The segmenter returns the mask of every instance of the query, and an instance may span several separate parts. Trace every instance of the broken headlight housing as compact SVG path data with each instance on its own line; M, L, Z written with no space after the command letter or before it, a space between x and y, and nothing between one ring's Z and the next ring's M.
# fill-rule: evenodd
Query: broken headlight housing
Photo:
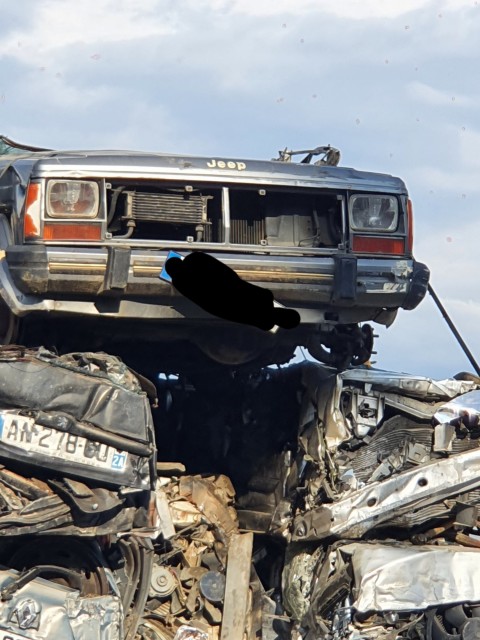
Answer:
M47 185L46 204L46 211L49 217L58 218L93 218L97 217L99 210L99 187L97 183L93 181L79 180L50 180Z
M351 197L349 202L350 220L351 227L355 231L392 232L396 231L398 224L398 201L396 197L384 195L374 195L356 194Z

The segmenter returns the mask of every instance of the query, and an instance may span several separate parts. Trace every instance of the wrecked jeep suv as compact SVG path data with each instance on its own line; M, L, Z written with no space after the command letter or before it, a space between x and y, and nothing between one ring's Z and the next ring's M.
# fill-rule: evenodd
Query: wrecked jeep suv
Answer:
M0 250L1 342L45 343L47 333L61 350L85 348L105 349L118 353L118 344L144 340L146 348L177 349L180 343L204 353L217 362L234 365L256 360L275 362L289 359L298 345L306 346L315 358L338 367L367 361L372 349L372 328L357 324L368 321L391 325L399 308L414 309L424 297L428 281L428 268L412 259L412 209L404 183L398 178L336 166L340 154L330 147L316 148L299 163L290 161L295 152L283 151L277 161L237 160L122 151L51 151L22 146L0 137ZM171 249L184 256L195 250L209 253L233 269L242 279L271 290L277 302L300 313L301 322L295 329L268 332L215 318L196 306L159 277ZM310 165L313 155L322 159Z

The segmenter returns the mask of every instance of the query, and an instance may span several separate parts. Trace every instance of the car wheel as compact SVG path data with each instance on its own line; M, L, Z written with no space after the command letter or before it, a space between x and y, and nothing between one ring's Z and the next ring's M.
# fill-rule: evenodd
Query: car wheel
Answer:
M373 329L370 325L366 324L360 327L352 324L353 325L338 325L329 331L319 331L311 336L306 346L310 354L317 360L335 368L340 371L352 366L358 366L368 361L372 353L374 336Z
M360 329L361 334L355 346L355 350L353 354L351 365L356 366L366 363L371 357L373 349L374 337L374 331L370 324L364 324Z

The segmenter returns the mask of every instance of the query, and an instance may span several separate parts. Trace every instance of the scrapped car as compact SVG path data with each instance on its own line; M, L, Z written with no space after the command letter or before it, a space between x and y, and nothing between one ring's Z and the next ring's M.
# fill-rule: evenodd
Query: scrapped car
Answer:
M60 357L44 349L27 350L21 346L0 348L0 537L0 638L16 640L53 638L79 640L88 636L92 640L119 640L135 636L149 591L153 550L143 531L152 529L152 497L156 482L156 454L152 416L148 397L137 379L120 360L105 354L70 354Z
M400 638L437 640L477 638L480 627L480 591L477 586L480 567L479 508L480 378L468 374L438 381L419 376L372 370L351 370L329 378L320 369L311 367L303 370L303 385L308 395L300 419L299 445L305 474L291 531L292 541L283 576L283 602L287 611L298 621L302 639L311 640L319 638Z
M437 381L418 376L358 368L340 373L314 362L214 377L198 374L158 377L156 387L130 370L119 358L102 353L56 354L43 348L2 346L0 356L0 640L296 640L476 640L480 629L480 379L473 376Z
M428 269L412 257L413 229L412 208L404 182L396 177L336 166L340 153L328 146L310 151L300 163L290 161L295 152L283 151L276 162L119 151L52 151L23 146L1 137L0 162L0 293L2 304L0 341L36 344L46 317L50 333L57 319L70 319L69 329L51 340L56 344L74 334L76 350L83 334L90 350L93 333L97 338L96 348L109 348L112 333L121 341L146 339L149 345L161 342L163 349L183 340L221 363L236 364L250 361L262 354L272 362L288 359L299 344L307 347L315 358L339 366L367 361L372 349L372 331L365 321L391 325L399 308L414 309L424 297L428 282ZM233 269L244 280L271 290L277 303L298 311L302 322L294 329L268 332L215 318L182 296L160 276L171 250L184 256L193 251L205 251ZM308 164L314 155L322 156L315 164ZM19 333L19 319L24 319L23 332Z
M273 640L357 640L361 639L464 640L478 637L480 615L480 378L466 374L444 380L358 367L341 373L314 363L303 363L276 370L268 369L242 379L204 380L164 380L158 397L169 396L162 422L170 435L168 449L198 471L221 469L230 477L236 492L236 508L241 531L254 531L253 565L269 598L264 598L262 638ZM207 413L215 397L215 412Z

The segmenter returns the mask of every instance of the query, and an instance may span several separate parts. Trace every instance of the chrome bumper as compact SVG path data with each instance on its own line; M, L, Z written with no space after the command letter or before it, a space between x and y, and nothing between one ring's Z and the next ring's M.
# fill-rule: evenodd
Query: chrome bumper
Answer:
M159 278L168 254L166 250L131 249L127 247L105 247L80 248L37 245L9 246L0 264L0 294L14 314L22 316L34 311L145 318L210 317L200 309L186 300L168 283ZM233 269L243 279L271 290L278 301L299 311L304 323L333 322L355 322L374 318L382 308L393 309L404 306L411 291L416 262L407 259L357 258L350 256L317 256L303 257L215 253L217 257ZM427 292L416 296L419 302Z

